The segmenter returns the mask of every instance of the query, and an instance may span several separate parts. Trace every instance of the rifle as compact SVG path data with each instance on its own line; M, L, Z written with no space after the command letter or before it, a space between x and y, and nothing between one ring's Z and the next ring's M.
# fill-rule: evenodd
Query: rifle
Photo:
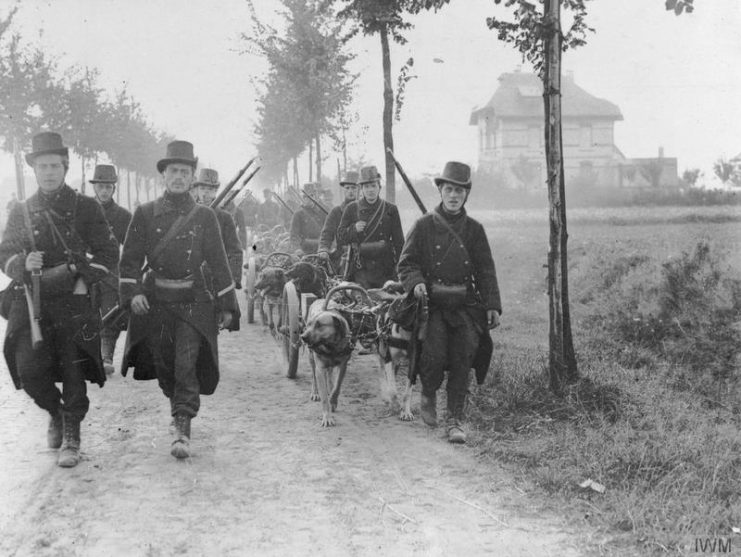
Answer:
M223 189L216 197L210 205L211 209L212 208L218 207L221 202L253 163L257 157L251 158L246 165L238 171L237 175L231 180L227 184Z
M31 337L33 350L41 346L43 339L40 326L41 313L41 281L42 270L34 270L31 274L31 288L24 282L23 286L29 313L29 317L31 328ZM29 237L32 252L36 252L36 247L35 240L27 204L24 202L23 209L24 221L26 230Z
M318 207L325 215L325 216L329 214L329 211L316 199L312 196L305 192L303 194Z
M387 147L387 152L391 157L393 161L396 168L410 193L414 199L417 205L424 215L427 213L426 207L420 198L415 190L406 174L403 169L401 165L395 157L391 149Z
M262 167L258 166L248 176L242 183L238 188L230 192L221 205L220 208L227 206L235 199L237 195L243 191L245 187L249 182Z
M272 196L274 196L281 204L286 210L288 210L291 215L292 215L296 212L276 193L271 191Z

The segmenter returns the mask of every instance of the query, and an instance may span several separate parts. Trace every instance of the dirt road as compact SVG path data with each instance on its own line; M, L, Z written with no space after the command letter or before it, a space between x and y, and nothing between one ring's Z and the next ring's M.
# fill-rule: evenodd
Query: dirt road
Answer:
M169 456L168 405L155 383L114 376L103 389L90 386L91 410L82 427L83 462L72 470L55 466L56 451L45 448L46 416L21 392L15 392L5 369L0 372L0 494L0 554L19 556L192 556L291 555L354 556L401 555L438 556L471 555L521 556L576 555L576 538L557 517L545 517L530 500L514 489L506 473L477 461L471 447L454 447L445 442L442 429L432 431L419 421L407 424L390 415L380 397L373 356L356 356L346 380L334 428L320 429L320 405L309 400L310 380L306 358L302 354L298 380L286 379L278 345L260 325L243 325L243 331L221 337L222 381L214 396L203 398L201 414L193 423L192 459L180 462ZM415 392L413 409L418 413L419 393Z

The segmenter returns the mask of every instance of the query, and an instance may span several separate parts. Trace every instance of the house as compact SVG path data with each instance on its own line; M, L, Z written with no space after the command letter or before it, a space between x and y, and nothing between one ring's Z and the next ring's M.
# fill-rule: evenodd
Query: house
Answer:
M609 101L593 96L576 84L572 73L568 72L562 78L562 135L564 154L564 166L567 183L581 187L623 187L657 185L656 174L661 185L677 184L676 159L627 159L614 143L614 124L624 119L620 109ZM537 75L516 71L499 76L499 86L487 104L472 111L469 124L479 127L479 170L500 176L509 188L538 189L546 186L542 81Z

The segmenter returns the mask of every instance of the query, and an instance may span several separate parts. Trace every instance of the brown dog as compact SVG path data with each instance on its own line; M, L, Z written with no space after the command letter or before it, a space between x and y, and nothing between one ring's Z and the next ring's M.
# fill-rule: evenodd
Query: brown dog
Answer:
M328 427L336 424L332 413L336 410L341 387L352 351L350 328L345 318L338 312L331 309L323 309L324 299L319 299L313 303L309 309L306 326L301 336L302 340L308 347L313 379L312 388L312 400L320 399L322 403L322 427Z
M261 303L260 308L271 333L275 333L275 324L278 319L278 313L282 299L283 288L286 282L285 271L280 267L268 266L260 270L255 286L255 290L258 294L258 302Z

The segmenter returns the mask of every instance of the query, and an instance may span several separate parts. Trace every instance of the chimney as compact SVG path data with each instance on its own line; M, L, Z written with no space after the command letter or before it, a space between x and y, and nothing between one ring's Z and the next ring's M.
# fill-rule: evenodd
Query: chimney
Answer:
M664 150L663 146L659 146L658 151L658 158L660 158L660 159L664 157Z

